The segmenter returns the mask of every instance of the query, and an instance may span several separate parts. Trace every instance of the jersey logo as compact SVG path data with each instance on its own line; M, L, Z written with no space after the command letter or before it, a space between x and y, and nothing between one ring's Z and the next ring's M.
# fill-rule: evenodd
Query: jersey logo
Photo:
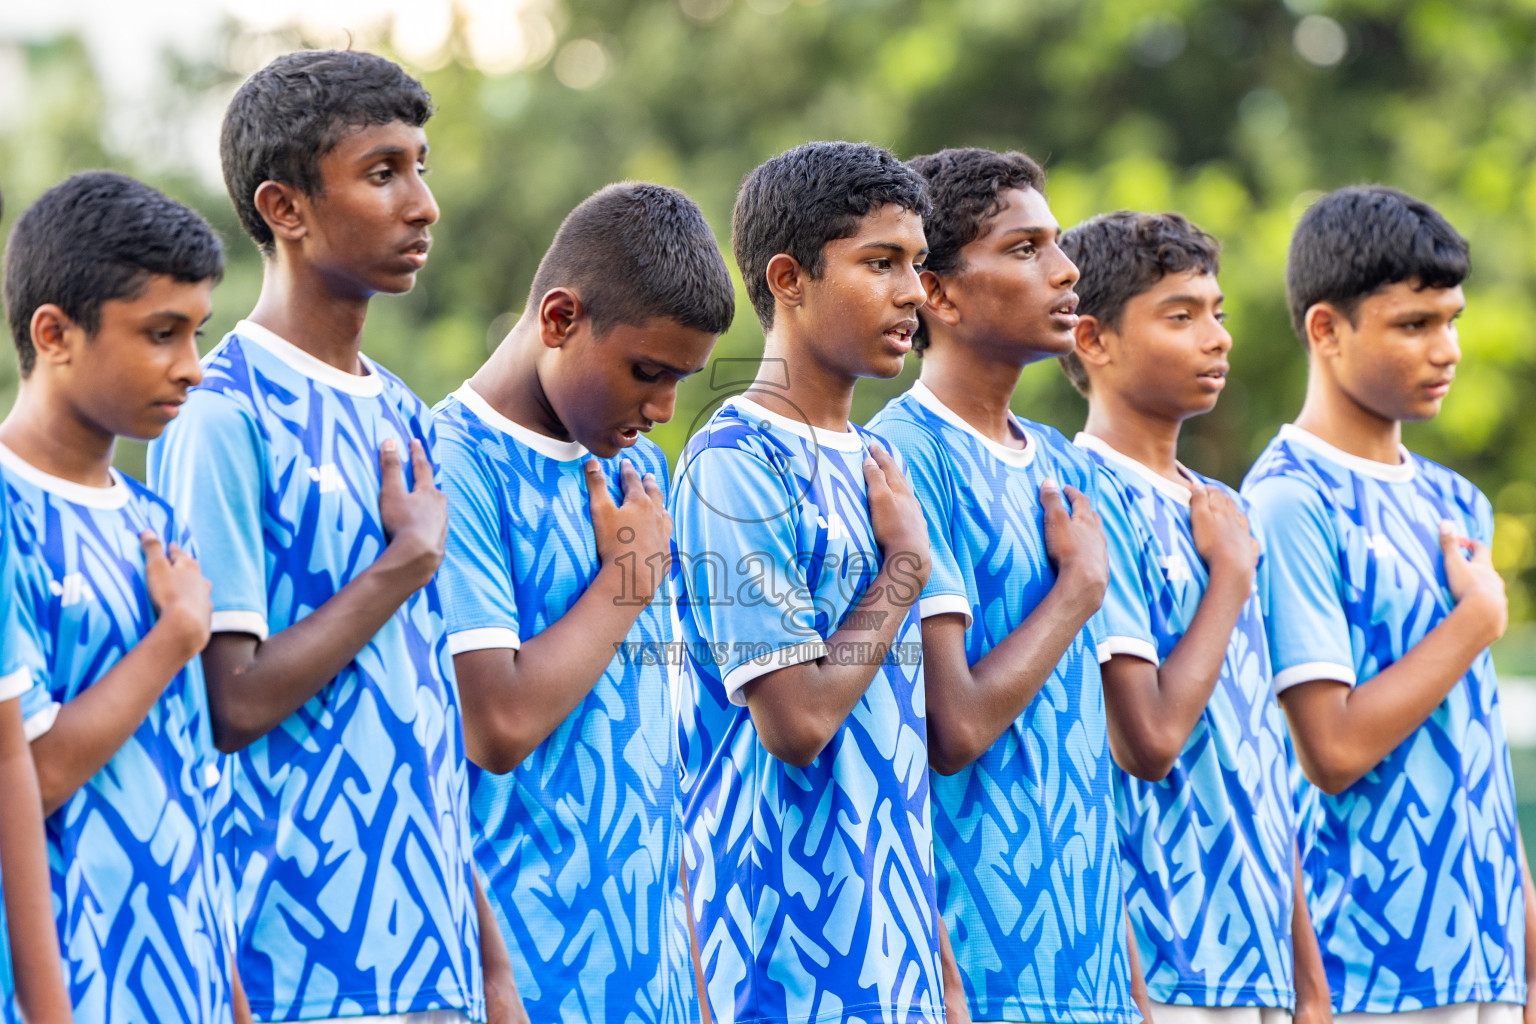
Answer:
M1195 578L1188 563L1182 554L1171 554L1173 555L1158 556L1156 560L1163 570L1168 581L1173 582L1191 581Z
M827 531L829 539L847 539L849 535L842 521L836 517L829 521L825 516L817 515L817 523L820 528Z
M324 494L339 490L344 486L344 478L336 464L333 463L307 469L309 477L318 484L319 493Z
M75 572L66 575L62 583L55 580L49 580L49 587L52 594L61 598L61 606L68 607L81 602L95 599L95 594L82 573Z
M1368 538L1365 545L1377 558L1383 560L1394 557L1400 554L1384 533L1375 533Z

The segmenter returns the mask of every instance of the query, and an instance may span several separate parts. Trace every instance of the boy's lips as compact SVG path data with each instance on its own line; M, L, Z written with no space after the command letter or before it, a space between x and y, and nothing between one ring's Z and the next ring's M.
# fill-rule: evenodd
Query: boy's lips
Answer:
M1050 310L1050 317L1059 329L1068 330L1074 329L1079 320L1077 309L1079 298L1075 293L1069 293L1064 299Z
M904 354L911 349L913 336L918 326L917 320L910 319L886 329L883 333L897 351Z
M1427 396L1431 398L1442 398L1446 396L1450 390L1453 378L1448 377L1437 381L1424 385L1424 389Z
M1229 369L1228 364L1221 364L1205 370L1198 374L1197 378L1203 386L1210 390L1218 391L1224 388Z
M412 242L401 250L402 255L408 260L419 270L426 263L431 242L430 237L423 237Z

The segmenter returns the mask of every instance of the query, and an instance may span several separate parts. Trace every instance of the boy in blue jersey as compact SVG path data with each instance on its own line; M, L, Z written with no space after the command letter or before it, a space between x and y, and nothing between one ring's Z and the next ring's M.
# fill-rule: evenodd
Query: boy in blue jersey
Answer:
M752 171L739 191L733 218L733 249L766 337L764 359L746 393L727 399L688 444L672 489L675 600L683 669L679 702L685 857L709 1009L719 1024L859 1020L937 1022L942 1014L939 925L934 904L924 690L915 603L928 574L927 530L901 468L876 436L847 422L856 380L899 374L924 296L916 272L926 251L921 218L928 205L920 181L886 151L861 143L809 143L777 156Z
M676 740L667 655L671 634L669 606L651 597L665 576L672 524L665 508L667 460L642 433L671 418L677 382L703 368L718 335L729 327L735 306L732 281L709 227L695 204L676 189L624 182L587 198L566 218L535 275L526 311L486 364L434 410L443 487L449 498L450 538L441 577L464 716L476 858L512 957L520 993L533 1022L684 1024L697 1018L695 984L680 885Z
M924 221L931 249L925 271L921 379L870 422L903 454L927 519L934 569L921 602L939 904L952 940L969 1013L974 1020L1090 1024L1127 1024L1138 1019L1127 956L1109 754L1093 624L1106 584L1105 542L1091 502L1095 488L1093 463L1055 430L1014 416L1008 406L1023 367L1068 349L1075 318L1077 270L1057 245L1059 230L1043 194L1044 172L1022 153L959 148L916 158L908 164L926 181L934 205Z
M0 1023L21 1024L22 1018L33 1023L66 1024L71 1020L69 998L64 984L52 907L45 828L36 773L25 732L21 698L33 685L30 657L34 654L32 638L23 631L18 602L9 599L0 611L0 820L6 823L0 831ZM17 594L19 581L13 523L8 502L0 500L0 594ZM0 496L5 494L4 474L0 471Z
M1177 462L1180 424L1213 408L1225 383L1232 340L1225 326L1216 241L1177 214L1150 215L1122 212L1094 218L1065 232L1061 246L1081 271L1075 347L1060 363L1089 406L1087 424L1076 440L1102 467L1099 505L1109 543L1110 576L1100 648L1111 655L1102 667L1112 750L1119 765L1115 791L1128 910L1158 1024L1260 1021L1290 1016L1327 1021L1328 998L1315 936L1296 882L1296 828L1287 733L1272 687L1264 622L1255 583L1260 554L1237 494Z
M1403 448L1400 424L1436 415L1461 359L1455 328L1469 266L1467 243L1436 210L1394 189L1363 185L1325 195L1304 214L1293 235L1287 265L1287 292L1294 326L1308 350L1308 387L1302 411L1267 447L1242 485L1266 552L1265 590L1274 678L1302 770L1319 791L1303 836L1302 857L1311 908L1336 1014L1398 1013L1435 1021L1479 1022L1536 1020L1529 998L1536 899L1517 828L1511 767L1489 647L1508 621L1504 587L1488 556L1492 530L1490 503L1468 480Z
M425 260L438 210L423 178L430 99L418 83L392 62L363 52L298 52L277 59L242 85L226 113L221 142L226 183L242 224L263 252L264 283L255 310L205 358L202 379L173 428L149 450L151 478L190 522L214 574L212 637L204 656L214 740L230 757L235 782L218 824L237 889L238 962L255 1018L268 1021L425 1014L444 1021L499 1016L516 1005L505 950L475 878L470 847L467 779L459 708L435 575L446 542L446 499L434 485L428 409L400 380L359 352L370 296L408 292Z
M5 596L19 618L17 637L34 684L22 701L46 824L53 907L75 1021L83 1022L232 1021L230 957L215 882L207 783L216 769L197 654L209 638L209 586L189 553L186 529L163 500L111 469L116 437L153 438L172 420L198 377L196 333L209 314L211 290L223 271L223 248L199 215L125 175L97 172L77 176L49 190L18 220L5 250L4 297L23 382L16 403L0 427L0 463L17 546L17 579Z

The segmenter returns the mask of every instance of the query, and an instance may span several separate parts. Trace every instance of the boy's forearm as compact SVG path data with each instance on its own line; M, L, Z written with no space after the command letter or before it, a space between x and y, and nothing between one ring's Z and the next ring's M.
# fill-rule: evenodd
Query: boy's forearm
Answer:
M1425 722L1488 646L1480 609L1465 603L1457 605L1448 616L1400 659L1370 679L1353 686L1325 680L1299 684L1283 691L1279 698L1290 722L1298 759L1309 779L1325 792L1336 795L1364 777Z
M380 558L309 615L263 641L244 633L216 633L203 656L215 745L224 753L236 752L273 730L340 674L416 590L414 572L395 565L388 547Z
M1517 835L1517 847L1523 883L1525 914L1525 974L1527 986L1527 1000L1525 1006L1525 1024L1536 1024L1536 883L1533 878L1529 860L1522 838Z
M196 654L180 633L164 621L158 623L106 673L60 708L52 727L31 745L45 815L55 812L106 765L140 726L169 683Z
M12 700L0 705L0 822L0 863L3 867L4 908L8 928L18 1003L26 1021L64 1024L70 1020L70 1005L64 981L52 901L41 800L33 763L23 732L18 701Z
M1239 616L1252 590L1249 576L1214 574L1189 626L1160 667L1137 658L1115 657L1105 671L1106 713L1115 760L1130 774L1149 781L1159 781L1168 774L1202 715L1217 682Z
M467 753L481 767L496 773L511 771L558 728L591 691L614 660L644 605L626 596L624 574L615 565L603 568L568 612L514 651L508 648L468 651L454 657L461 696ZM636 652L632 656L664 657L665 652Z
M952 774L973 762L990 748L1036 697L1098 606L1083 600L1075 587L1060 579L1038 606L993 649L971 666L965 664L962 629L957 630L952 646L960 648L941 657L925 659L925 684L928 696L930 761L942 774ZM930 624L925 620L925 653L929 648Z
M816 759L862 697L879 670L923 584L893 572L893 558L883 566L857 607L845 619L846 625L827 639L827 656L769 672L746 683L743 690L759 739L773 756L798 767L805 767ZM850 656L850 652L867 652L867 657Z
M1331 1019L1331 998L1319 943L1310 916L1306 895L1305 879L1302 871L1298 852L1293 860L1294 878L1292 933L1293 941L1293 958L1296 993L1296 1017L1307 1017L1309 1024L1317 1024Z
M528 1017L516 987L510 953L478 873L474 880L482 969L486 999L487 1024L527 1024Z

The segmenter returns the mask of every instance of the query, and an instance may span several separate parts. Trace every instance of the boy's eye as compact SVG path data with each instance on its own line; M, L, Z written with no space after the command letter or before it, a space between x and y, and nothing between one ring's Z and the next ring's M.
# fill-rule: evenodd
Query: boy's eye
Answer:
M1018 255L1027 257L1036 254L1037 248L1033 242L1027 242L1017 247L1014 251Z
M1221 311L1217 311L1214 315L1216 320L1220 323L1225 324L1228 319L1228 314L1223 310Z
M661 376L660 372L648 373L641 369L639 365L633 365L632 372L636 379L646 383L653 383L658 382Z
M887 270L891 268L893 262L888 258L878 258L870 261L871 267L877 270Z

